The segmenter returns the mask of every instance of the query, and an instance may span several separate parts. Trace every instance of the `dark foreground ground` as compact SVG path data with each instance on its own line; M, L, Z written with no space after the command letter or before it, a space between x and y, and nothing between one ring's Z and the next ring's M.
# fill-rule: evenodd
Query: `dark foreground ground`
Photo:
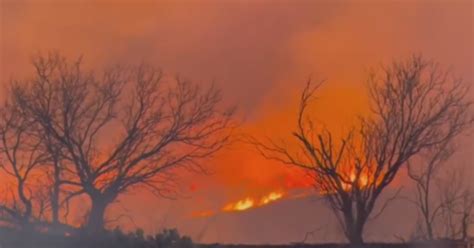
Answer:
M188 237L182 236L174 229L167 230L152 236L149 235L145 236L142 230L126 234L119 230L105 232L99 235L92 235L83 233L79 233L75 235L67 236L56 234L49 234L33 232L21 232L9 229L0 228L0 248L362 248L348 245L338 244L298 244L276 245L244 245L234 244L230 245L220 244L196 244ZM436 241L438 242L426 243L404 244L368 244L363 246L363 248L470 248L464 242L446 241Z
M220 244L210 245L200 245L200 247L209 248L470 248L466 244L462 242L442 241L426 243L413 243L415 244L406 243L402 244L402 243L397 244L389 243L377 243L367 244L363 246L354 246L343 244L299 244L277 245L224 245Z

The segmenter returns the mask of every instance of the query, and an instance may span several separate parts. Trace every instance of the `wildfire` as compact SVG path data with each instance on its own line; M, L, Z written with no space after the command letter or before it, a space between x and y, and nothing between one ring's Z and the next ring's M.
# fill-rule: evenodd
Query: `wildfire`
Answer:
M363 190L363 189L368 187L374 181L369 181L371 180L366 173L362 173L358 176L353 172L349 175L345 175L346 181L342 181L342 189L345 191L351 191L353 186L356 184L358 189ZM319 190L319 194L322 195L327 195L336 193L336 188L334 188L329 184L327 185L320 186ZM322 186L328 186L329 185L330 186L326 188Z
M354 184L356 184L359 189L362 189L368 186L370 182L368 177L366 173L361 174L357 179L357 175L355 173L351 173L349 180L350 180L350 183L343 183L343 186L344 190L349 191L351 190Z
M263 197L262 197L261 201L261 205L264 205L269 203L273 201L275 201L279 199L283 196L283 194L278 192L273 192L268 195Z
M296 194L287 194L286 192L278 191L274 191L260 197L246 197L240 200L226 204L220 210L216 211L212 211L208 210L204 211L196 211L192 213L192 217L204 218L216 215L219 211L226 212L238 212L260 207L264 206L273 202L280 200L284 197L288 199L293 199L310 196L311 194L309 191Z
M258 207L269 204L270 203L274 201L278 200L284 196L284 193L280 192L272 192L264 196L259 199L255 199L250 197L246 197L246 198L233 203L230 203L226 205L221 209L226 212L235 211L243 211L249 209L253 207Z
M230 203L226 205L223 209L223 211L242 211L250 208L254 206L254 200L250 198L246 198L244 199L239 201L235 203Z

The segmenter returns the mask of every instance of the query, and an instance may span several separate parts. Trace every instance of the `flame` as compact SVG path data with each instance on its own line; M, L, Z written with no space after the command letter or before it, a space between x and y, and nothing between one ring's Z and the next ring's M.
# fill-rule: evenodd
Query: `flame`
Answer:
M351 174L349 175L344 175L342 172L341 175L347 180L340 183L342 183L342 190L346 191L347 192L351 191L353 186L356 185L356 186L359 190L363 190L371 185L372 184L377 183L379 182L375 182L375 179L369 179L369 175L365 172L363 172L358 176L354 173L356 172L351 172ZM319 194L322 196L333 194L337 192L337 189L332 187L328 183L329 187L325 188L323 184L323 186L319 186Z
M284 192L279 192L275 191L277 192L272 192L267 195L264 196L259 199L255 199L251 197L247 197L243 199L233 203L226 204L222 209L222 210L226 212L237 211L243 211L252 208L263 206L280 199L284 196Z
M226 212L231 212L244 211L249 209L263 206L279 200L284 197L287 193L280 191L273 191L264 196L255 198L253 197L246 197L238 201L225 204L221 211ZM191 213L192 217L200 218L204 218L216 215L216 211L206 210L204 211L195 211ZM297 196L300 197L302 196Z
M365 187L367 186L369 182L368 180L368 176L365 174L361 175L361 176L359 180L361 185Z
M351 184L345 184L348 190L349 189L353 186L351 185L355 183L361 187L366 187L368 184L368 176L364 173L360 174L358 178L354 172L352 172L350 176L350 180Z
M349 178L349 179L351 183L343 183L343 186L344 190L348 191L351 190L354 184L357 185L357 188L361 189L365 188L370 184L368 176L366 173L361 173L357 179L357 175L353 172L352 172Z
M264 205L277 200L283 197L283 193L277 192L272 192L268 195L261 198L260 205Z
M223 211L242 211L250 208L254 206L254 200L250 198L246 198L244 199L239 201L235 203L230 203L226 205L223 209Z

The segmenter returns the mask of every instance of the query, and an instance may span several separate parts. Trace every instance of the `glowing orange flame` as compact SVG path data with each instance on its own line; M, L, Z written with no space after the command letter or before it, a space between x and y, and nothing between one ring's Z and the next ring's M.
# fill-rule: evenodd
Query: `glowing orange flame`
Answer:
M272 192L268 195L261 198L260 205L264 205L269 203L273 201L275 201L283 197L283 193L277 192Z
M288 199L294 199L298 198L307 197L311 195L311 191L301 192L297 194L288 194L285 192L279 191L275 191L261 197L247 197L237 201L226 204L220 211L227 212L238 212L260 207L264 206L276 201L280 200L284 197ZM206 210L204 211L196 211L192 212L191 216L197 218L205 218L213 216L218 213L218 211Z
M368 177L366 173L364 173L360 174L358 178L354 172L352 172L350 176L350 180L352 184L356 183L358 186L362 188L367 186L369 182L368 181ZM353 187L349 184L348 187L349 188Z
M230 203L224 206L225 207L221 210L228 212L233 211L242 211L255 207L259 207L270 203L274 201L278 200L284 196L284 193L280 192L272 192L262 197L258 200L254 199L250 197L247 197L234 203Z
M254 206L254 200L250 198L246 198L244 199L239 201L235 203L230 203L226 205L223 209L223 211L242 211L250 208Z

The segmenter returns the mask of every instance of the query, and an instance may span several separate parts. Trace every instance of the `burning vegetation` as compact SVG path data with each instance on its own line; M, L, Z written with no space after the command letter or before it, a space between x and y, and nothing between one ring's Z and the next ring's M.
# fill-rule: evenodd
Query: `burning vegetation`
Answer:
M280 199L284 196L284 192L272 192L268 194L259 198L246 197L246 198L227 204L222 208L222 211L228 212L237 211L243 211L249 209L263 206Z

